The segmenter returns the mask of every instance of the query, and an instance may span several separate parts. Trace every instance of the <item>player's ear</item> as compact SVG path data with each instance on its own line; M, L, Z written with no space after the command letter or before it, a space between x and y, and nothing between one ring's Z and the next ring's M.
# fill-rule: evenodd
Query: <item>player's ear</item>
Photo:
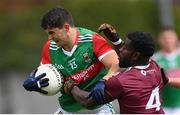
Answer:
M67 22L66 24L65 22L64 27L67 33L68 31L69 33L70 26Z
M132 55L133 59L134 60L138 60L140 57L140 53L135 51Z

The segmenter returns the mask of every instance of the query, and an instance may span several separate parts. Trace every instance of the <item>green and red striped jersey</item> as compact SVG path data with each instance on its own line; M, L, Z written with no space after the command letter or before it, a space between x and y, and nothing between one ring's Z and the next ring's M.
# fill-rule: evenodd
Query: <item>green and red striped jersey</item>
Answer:
M96 33L90 30L83 28L78 28L77 35L75 42L75 44L71 51L69 52L60 47L59 48L53 40L48 40L44 46L43 50L42 59L41 63L44 64L50 64L48 63L54 64L57 68L62 74L64 78L64 80L68 79L70 77L80 84L77 86L82 89L88 91L95 85L97 81L98 81L102 78L107 74L107 70L101 62L102 59L109 53L114 51L111 46L107 43L105 39ZM62 89L61 91L62 95L59 98L59 102L61 107L65 110L69 112L75 112L80 110L84 108L74 100L72 96L66 95Z

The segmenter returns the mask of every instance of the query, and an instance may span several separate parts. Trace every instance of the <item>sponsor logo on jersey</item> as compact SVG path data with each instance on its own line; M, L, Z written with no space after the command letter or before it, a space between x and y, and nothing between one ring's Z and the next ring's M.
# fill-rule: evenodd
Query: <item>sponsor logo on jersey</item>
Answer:
M88 62L90 59L89 54L87 52L83 54L84 60L86 62Z
M70 78L77 82L78 83L82 82L88 79L95 77L100 71L104 66L103 67L102 63L98 62L92 62L94 63L87 68L83 70L81 70L81 71L76 73L76 74L69 76L64 79L65 81L69 79Z

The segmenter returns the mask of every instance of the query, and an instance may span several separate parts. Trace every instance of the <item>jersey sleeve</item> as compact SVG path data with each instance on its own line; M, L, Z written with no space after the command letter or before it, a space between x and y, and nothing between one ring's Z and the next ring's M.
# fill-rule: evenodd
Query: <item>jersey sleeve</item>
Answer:
M120 81L119 80L116 76L112 77L110 79L105 82L105 99L108 100L113 100L118 98L121 97L122 93L123 95L123 91L124 91Z
M50 40L46 42L43 48L42 55L41 64L50 64L51 63L50 60L50 51L49 46L50 48L50 43L51 41Z
M100 61L108 54L114 51L112 48L104 38L97 34L94 34L93 37L93 47L95 55L97 56Z

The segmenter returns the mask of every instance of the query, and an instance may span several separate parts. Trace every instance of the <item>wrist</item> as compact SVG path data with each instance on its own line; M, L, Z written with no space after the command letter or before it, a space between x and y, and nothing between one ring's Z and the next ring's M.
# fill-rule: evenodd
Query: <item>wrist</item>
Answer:
M114 45L118 45L122 43L122 39L120 38L118 38L118 40L114 42L111 43Z
M72 87L71 92L72 93L78 91L76 90L80 90L79 89L76 85Z
M119 40L120 39L119 34L115 32L116 33L112 32L111 31L109 38L112 38L110 40L112 41L110 42L115 42Z
M79 88L75 85L72 85L68 93L71 95L72 93L77 91L78 89Z

